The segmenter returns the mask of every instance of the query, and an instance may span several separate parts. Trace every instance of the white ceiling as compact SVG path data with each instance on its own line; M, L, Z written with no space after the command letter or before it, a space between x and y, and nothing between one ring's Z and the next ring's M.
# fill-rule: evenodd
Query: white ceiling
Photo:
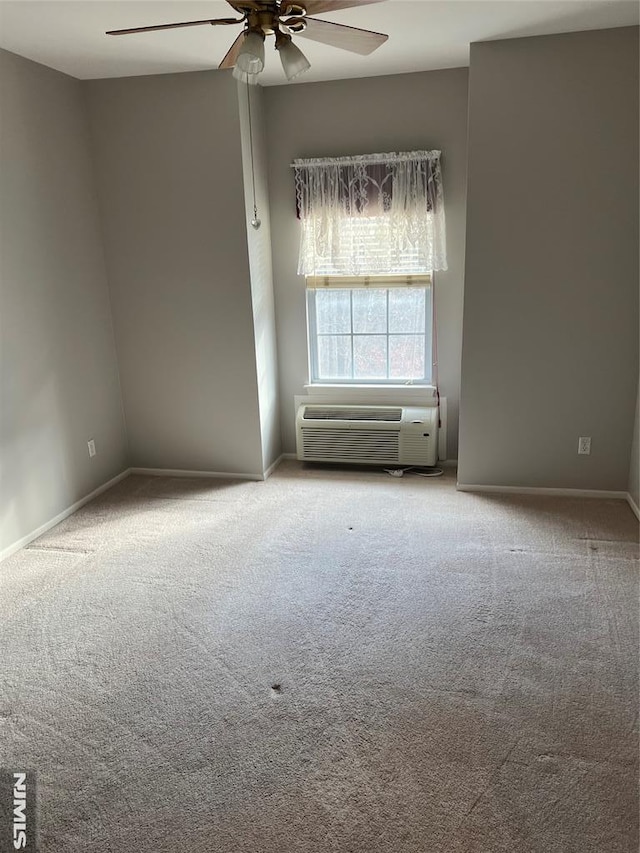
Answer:
M222 0L62 0L0 0L0 46L80 79L181 72L215 68L240 30L239 26L202 27L115 37L104 36L105 30L180 21L234 16L233 10ZM317 16L324 19L390 34L387 42L368 58L303 39L296 41L311 62L312 70L298 79L303 82L401 73L469 65L469 43L477 41L632 25L640 21L638 0L443 0L390 0L377 4ZM265 86L286 83L276 52L267 49L266 67L259 81Z

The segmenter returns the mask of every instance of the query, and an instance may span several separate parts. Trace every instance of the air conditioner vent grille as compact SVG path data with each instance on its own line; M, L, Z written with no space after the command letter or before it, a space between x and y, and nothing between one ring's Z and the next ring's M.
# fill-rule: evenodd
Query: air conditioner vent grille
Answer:
M391 422L400 422L402 418L402 407L396 407L383 408L379 407L318 407L311 407L307 406L304 411L303 420L337 420Z
M374 432L364 430L318 429L309 426L303 430L302 437L304 458L308 460L331 461L378 462L393 463L399 460L399 433L395 431L378 430Z
M411 459L413 464L419 465L430 466L434 464L433 453L433 439L420 433L402 435L400 444L401 456L407 459Z

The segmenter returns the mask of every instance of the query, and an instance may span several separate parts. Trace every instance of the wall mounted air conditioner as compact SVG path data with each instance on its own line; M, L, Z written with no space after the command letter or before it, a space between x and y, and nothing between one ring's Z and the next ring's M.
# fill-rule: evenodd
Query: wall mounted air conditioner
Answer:
M438 446L438 407L339 405L302 404L298 409L296 420L297 459L304 461L426 466L434 466L437 460Z

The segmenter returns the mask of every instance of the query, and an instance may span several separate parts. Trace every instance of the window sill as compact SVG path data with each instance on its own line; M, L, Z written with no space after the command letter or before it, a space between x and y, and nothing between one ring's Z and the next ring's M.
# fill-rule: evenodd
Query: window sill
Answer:
M304 389L305 394L311 397L331 398L333 402L337 403L343 400L354 404L360 401L364 403L391 404L411 403L420 401L422 405L437 405L437 393L434 385L382 385L318 384L305 384Z
M306 391L311 392L315 389L319 390L323 393L328 389L356 389L360 391L365 390L385 390L389 389L396 390L423 391L431 392L435 391L435 386L428 384L379 384L375 383L365 384L346 383L310 383L303 385Z

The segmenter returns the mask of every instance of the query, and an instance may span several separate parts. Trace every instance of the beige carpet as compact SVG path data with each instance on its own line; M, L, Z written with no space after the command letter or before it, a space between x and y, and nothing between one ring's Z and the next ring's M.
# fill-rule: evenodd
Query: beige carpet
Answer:
M284 464L266 484L131 477L0 566L1 675L0 700L1 767L31 767L38 772L41 853L178 853L635 853L638 849L638 524L627 505L618 501L457 494L452 474L440 480L394 479L383 473L304 469L294 462Z

